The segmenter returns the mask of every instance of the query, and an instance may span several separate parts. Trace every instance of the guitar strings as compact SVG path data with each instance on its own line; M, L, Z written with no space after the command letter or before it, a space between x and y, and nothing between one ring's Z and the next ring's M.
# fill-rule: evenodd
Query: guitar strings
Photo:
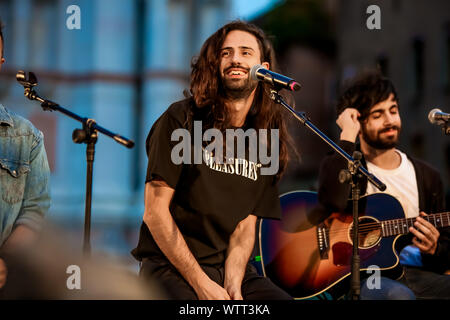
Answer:
M380 230L381 230L381 224L379 223L370 223L368 224L364 224L359 227L358 233L361 234L367 234L373 231ZM332 234L345 233L349 232L349 233L353 234L352 228L339 228L331 230L328 231L328 234ZM400 231L401 228L397 228L396 231ZM370 226L374 224L376 225L372 226Z
M377 230L381 230L381 223L366 223L368 224L363 224L359 226L359 232L363 231L368 233L369 232ZM354 228L345 227L347 228L339 228L331 230L328 231L331 233L341 232L344 231L351 230ZM394 229L403 229L401 228L395 228L394 226ZM393 227L392 223L391 226Z
M381 222L372 222L370 223L366 223L362 224L359 228L359 234L364 233L369 233L373 231L381 229ZM401 220L414 220L413 223L415 222L416 217L413 218L386 220L385 223L385 228L389 229L389 231L394 230L398 232L403 229L403 226L399 228L394 225L399 224ZM346 233L353 228L339 228L337 229L327 231L330 234L334 234L342 232ZM436 216L442 214L437 214L431 216L421 217L430 222L433 221L436 225L436 219L440 218ZM442 217L441 215L440 219L444 221L450 217ZM443 214L447 215L449 212L444 212ZM408 222L406 222L406 226L409 228ZM399 233L404 233L403 231Z
M358 232L358 234L367 234L373 231L380 230L381 232L381 225L379 222L378 225L374 226L367 226L370 224L365 224L360 226ZM386 226L385 231L386 229L388 233L392 233L392 235L399 234L405 234L409 232L409 226L407 226L408 231L406 232L403 231L403 227L395 227L392 223L390 226ZM353 234L352 228L346 227L348 228L339 228L331 230L328 231L328 234L349 233Z

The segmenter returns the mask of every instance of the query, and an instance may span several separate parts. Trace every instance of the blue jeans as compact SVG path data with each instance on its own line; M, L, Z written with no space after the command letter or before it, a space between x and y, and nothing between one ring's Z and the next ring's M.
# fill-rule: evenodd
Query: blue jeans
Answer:
M362 281L361 288L360 299L363 300L415 300L415 295L413 291L401 282L397 281L384 277L380 277L379 287L372 288L368 283L368 279Z

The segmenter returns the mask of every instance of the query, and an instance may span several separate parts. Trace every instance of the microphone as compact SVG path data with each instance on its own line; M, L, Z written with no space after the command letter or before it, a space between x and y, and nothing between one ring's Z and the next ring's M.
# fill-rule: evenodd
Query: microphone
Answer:
M20 70L19 70L16 75L16 79L24 88L24 96L31 100L36 100L42 103L46 102L42 98L37 95L33 88L33 87L37 86L38 83L37 78L33 72L27 72ZM44 106L44 110L48 110L45 108Z
M443 112L439 109L435 108L429 112L428 117L429 121L433 124L437 124L440 125L450 120L450 114L448 113Z
M301 89L301 85L293 79L266 69L260 65L254 65L250 71L250 75L251 79L268 83L275 87L277 89L286 89L292 91L297 91Z
M28 87L32 87L36 86L38 82L36 77L34 73L33 72L29 72L27 73L21 70L19 70L16 75L16 79L20 84L26 88Z

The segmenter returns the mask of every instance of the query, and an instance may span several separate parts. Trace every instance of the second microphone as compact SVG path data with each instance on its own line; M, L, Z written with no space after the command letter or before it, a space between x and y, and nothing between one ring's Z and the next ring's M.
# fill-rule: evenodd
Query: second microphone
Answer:
M282 89L286 89L290 91L296 91L300 90L301 86L298 82L293 79L266 69L259 64L252 67L250 71L250 76L253 80L262 81L270 84L278 90Z

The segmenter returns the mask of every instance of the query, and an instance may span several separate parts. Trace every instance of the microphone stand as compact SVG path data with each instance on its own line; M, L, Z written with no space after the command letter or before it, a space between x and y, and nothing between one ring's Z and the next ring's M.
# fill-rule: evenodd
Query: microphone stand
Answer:
M359 231L359 206L360 192L359 181L363 175L380 190L383 191L387 188L379 179L369 172L362 166L360 161L362 157L361 153L357 151L353 154L353 158L349 155L328 137L312 124L306 116L305 112L298 112L296 111L286 103L276 89L271 89L270 96L272 100L286 108L298 120L331 147L339 154L347 160L348 164L348 170L342 170L339 175L339 181L342 183L351 183L353 210L353 231L352 235L353 243L353 250L351 274L351 292L350 292L352 300L358 300L360 293L360 270L359 243L359 239L358 235Z
M362 177L358 170L363 167L361 165L362 153L358 151L353 152L354 163L348 162L348 169L343 169L340 171L339 178L340 183L348 183L351 185L352 203L353 228L352 237L353 244L351 278L351 285L350 296L352 300L359 300L360 292L360 275L359 268L360 270L359 242L359 218L360 183Z
M444 125L443 123L442 126L442 130L445 135L450 135L450 128L449 121L445 121Z
M16 76L17 81L24 86L25 91L24 94L28 99L39 101L44 111L58 111L82 123L82 129L74 129L72 136L72 140L77 144L86 143L86 158L87 164L86 187L85 212L84 234L83 247L83 253L89 258L91 251L90 239L91 217L92 191L93 171L93 166L95 151L95 147L98 136L98 132L102 133L128 148L134 148L134 142L124 137L114 133L96 124L95 119L84 118L62 107L58 104L40 97L32 88L37 85L37 78L31 71L27 79L24 71L19 71Z

